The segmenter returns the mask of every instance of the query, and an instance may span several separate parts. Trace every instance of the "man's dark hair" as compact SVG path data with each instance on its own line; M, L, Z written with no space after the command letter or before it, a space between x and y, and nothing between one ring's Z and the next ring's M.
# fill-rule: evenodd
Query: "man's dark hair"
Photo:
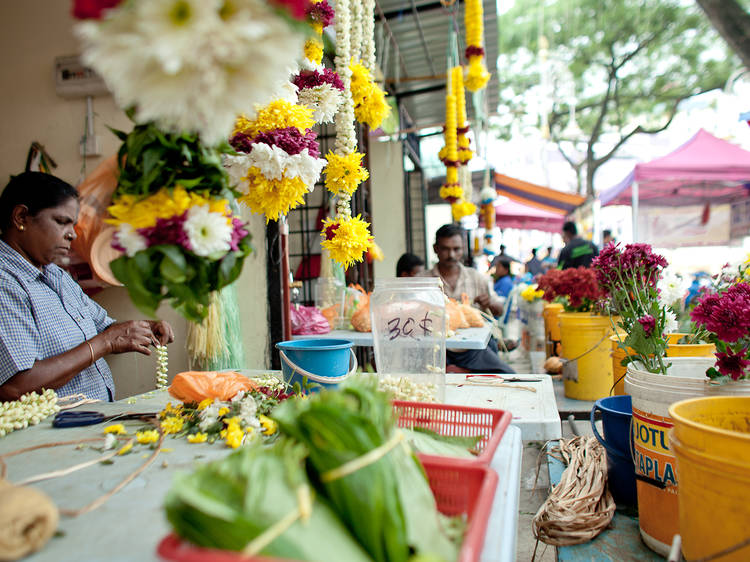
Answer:
M496 267L501 264L508 272L510 272L511 264L511 259L505 256L499 256L495 258L493 265Z
M532 256L536 257L537 251L536 247L535 249L534 247L531 251Z
M17 205L23 205L27 207L30 216L36 216L40 211L58 206L70 199L78 199L78 193L75 188L60 178L46 173L27 171L12 177L0 196L0 230L4 232L10 227L12 211Z
M574 222L572 221L566 221L562 227L562 231L569 234L575 237L578 233L577 228Z
M450 238L455 236L459 236L463 238L465 236L466 230L460 226L455 224L445 224L438 229L435 235L436 244L439 239Z
M396 273L397 277L401 277L403 273L410 273L415 267L420 266L424 266L424 260L418 256L410 253L404 253L399 259L397 263L396 269Z
M602 234L603 238L610 237L612 236L611 230L607 229L605 230L603 230Z

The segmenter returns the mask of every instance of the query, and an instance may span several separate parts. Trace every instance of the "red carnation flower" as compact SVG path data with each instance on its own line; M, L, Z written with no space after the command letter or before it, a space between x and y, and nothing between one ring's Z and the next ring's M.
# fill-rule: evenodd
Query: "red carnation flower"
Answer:
M750 361L746 359L747 349L743 348L739 353L726 353L718 352L715 354L717 358L716 367L721 374L730 377L735 381L744 376L746 370L750 365Z

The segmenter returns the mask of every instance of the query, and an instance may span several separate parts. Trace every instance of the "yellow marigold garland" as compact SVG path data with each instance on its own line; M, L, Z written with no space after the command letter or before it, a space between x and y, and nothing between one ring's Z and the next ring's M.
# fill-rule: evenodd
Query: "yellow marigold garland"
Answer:
M213 199L204 197L194 192L188 192L182 186L177 186L171 191L164 187L156 193L145 198L140 198L131 194L125 194L115 200L108 210L112 218L104 220L108 223L117 226L124 223L130 224L134 229L154 227L158 219L165 219L180 215L192 207L208 205L210 212L228 214L228 201L224 199Z
M351 195L355 192L360 183L367 180L369 176L368 170L362 166L362 158L365 155L356 151L342 156L330 151L326 156L328 162L325 169L326 176L325 185L328 190L335 194L344 193Z
M390 112L391 108L386 101L386 94L375 82L369 69L359 60L352 58L349 66L351 71L351 90L354 106L354 112L356 120L367 125L372 129L377 129Z
M332 259L347 268L355 263L362 261L365 253L372 245L373 241L369 229L369 224L358 216L350 217L339 216L333 219L329 218L325 219L321 235L323 239L321 244L329 253Z
M468 132L467 121L463 71L462 66L457 66L452 69L452 77L453 91L456 97L456 115L457 137L457 158L461 165L467 164L474 155L470 148L470 142L466 134Z
M258 111L255 120L249 120L244 116L238 117L233 134L243 133L253 138L263 132L291 127L296 127L303 135L306 130L312 128L315 124L313 117L313 110L305 106L296 104L283 99L276 99Z
M462 199L464 194L463 190L461 186L457 184L451 185L445 185L441 186L439 194L442 199L451 200Z
M467 76L465 82L466 88L473 92L483 89L486 85L490 77L484 63L483 34L483 11L482 0L466 0L465 5L465 13L466 45L467 43L466 55L469 61L469 67Z
M318 65L322 63L323 53L323 43L316 37L311 37L306 40L304 47L304 57Z
M270 179L265 177L257 167L253 166L249 170L246 179L250 187L238 200L247 204L254 213L264 214L267 222L271 220L278 220L282 215L286 215L290 209L304 202L304 197L308 192L307 186L300 177L284 177L280 179Z
M472 203L464 200L460 200L452 205L451 208L452 214L455 221L459 221L461 218L472 215L477 212L476 206Z

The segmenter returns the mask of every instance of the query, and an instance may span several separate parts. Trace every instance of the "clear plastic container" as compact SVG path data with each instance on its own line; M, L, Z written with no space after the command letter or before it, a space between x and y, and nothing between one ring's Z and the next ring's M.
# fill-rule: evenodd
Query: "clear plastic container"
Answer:
M412 277L406 278L376 280L374 292L370 300L370 309L376 366L378 373L399 377L406 377L420 383L434 385L436 399L443 401L445 397L445 341L446 323L445 300L440 279L433 277Z

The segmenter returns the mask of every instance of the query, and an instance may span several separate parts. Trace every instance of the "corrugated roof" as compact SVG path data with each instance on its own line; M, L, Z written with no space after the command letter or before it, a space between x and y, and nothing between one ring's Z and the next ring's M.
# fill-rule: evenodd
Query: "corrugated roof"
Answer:
M458 49L461 62L466 63L463 53L465 49L464 2L459 0L454 2L429 0L376 0L376 44L378 61L384 74L388 91L400 100L417 128L443 125L445 117L445 77L451 25L458 29ZM496 63L498 52L497 13L496 0L484 0L484 27L486 63L492 76L485 92L485 105L494 111L498 98ZM470 95L467 91L467 112L470 120L475 117Z

